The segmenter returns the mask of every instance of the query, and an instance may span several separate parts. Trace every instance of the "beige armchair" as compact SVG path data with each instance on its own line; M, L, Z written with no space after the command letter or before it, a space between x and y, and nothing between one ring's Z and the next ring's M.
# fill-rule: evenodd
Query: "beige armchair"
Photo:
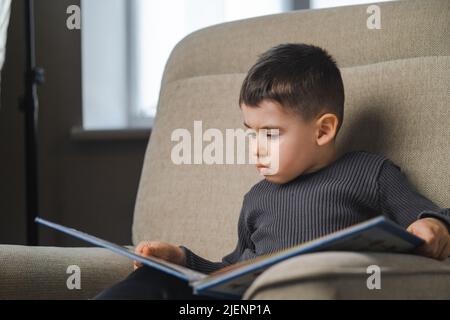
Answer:
M168 60L163 77L156 119L146 153L134 214L133 244L145 239L154 239L185 245L200 255L216 261L233 249L237 238L236 227L243 195L261 178L251 165L174 165L170 159L172 130L184 127L191 131L195 120L201 120L204 128L235 128L243 126L237 102L239 89L246 72L260 53L279 43L302 42L323 46L336 58L342 71L346 93L345 120L337 140L341 153L355 148L383 153L400 165L417 189L442 207L449 207L450 141L448 134L450 69L450 43L449 34L450 8L447 0L411 1L380 3L381 29L368 29L366 23L369 16L366 5L319 10L296 11L220 24L194 32L178 43ZM450 298L450 260L442 262L413 255L341 252L325 252L305 255L282 262L263 273L246 292L245 299L331 299ZM0 246L0 298L88 298L127 275L132 270L130 261L105 250L96 248L61 248L9 246ZM82 290L68 290L66 286L66 267L73 264L80 266L82 273ZM366 267L373 264L380 266L382 273L382 290L368 290Z

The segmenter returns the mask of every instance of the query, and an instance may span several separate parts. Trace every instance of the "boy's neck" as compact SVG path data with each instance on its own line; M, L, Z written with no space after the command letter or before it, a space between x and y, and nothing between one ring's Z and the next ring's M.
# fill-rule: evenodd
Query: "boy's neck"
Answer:
M330 146L330 147L327 151L320 155L318 160L313 166L306 170L303 174L307 174L312 173L326 167L332 163L337 160L337 152L335 146L333 145L334 146Z

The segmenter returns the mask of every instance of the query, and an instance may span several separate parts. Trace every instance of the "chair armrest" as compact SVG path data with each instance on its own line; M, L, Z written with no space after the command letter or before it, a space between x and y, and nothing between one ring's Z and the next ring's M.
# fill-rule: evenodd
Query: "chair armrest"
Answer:
M270 268L260 275L248 289L244 295L243 299L450 299L450 259L440 261L419 256L407 254L357 252L321 252L295 257L282 262ZM374 274L366 268L372 265L380 266L380 289L368 289L368 278Z
M102 248L73 248L51 247L35 247L12 245L0 245L0 299L90 299L102 290L123 279L133 270L132 261ZM80 268L80 289L68 289L67 280L74 272L67 273L68 267L74 264Z

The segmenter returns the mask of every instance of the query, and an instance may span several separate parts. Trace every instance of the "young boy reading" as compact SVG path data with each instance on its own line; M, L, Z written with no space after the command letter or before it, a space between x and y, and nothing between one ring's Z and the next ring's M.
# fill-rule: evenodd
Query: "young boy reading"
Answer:
M158 257L205 273L209 273L232 264L299 244L347 227L379 215L384 215L426 241L417 251L421 255L442 260L450 256L450 208L442 209L415 190L397 165L383 155L362 151L347 152L338 158L335 142L336 137L343 122L344 106L344 88L340 72L333 58L323 49L312 45L287 43L276 46L261 55L256 63L249 71L242 85L239 100L245 126L258 132L264 128L269 134L267 139L278 143L279 157L276 173L268 174L270 167L270 156L267 150L258 146L255 151L257 162L256 167L265 178L256 184L245 194L238 224L238 241L235 250L224 257L221 262L211 262L197 255L186 247L155 241L140 242L135 251L141 255ZM152 269L135 264L135 271L126 279L98 295L98 299L151 299L206 298L194 295L188 284Z

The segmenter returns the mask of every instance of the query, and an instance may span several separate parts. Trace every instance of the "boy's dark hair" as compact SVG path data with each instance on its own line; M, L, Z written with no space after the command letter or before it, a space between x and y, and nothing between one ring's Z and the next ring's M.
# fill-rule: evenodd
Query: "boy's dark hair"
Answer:
M344 105L344 88L340 72L333 58L323 49L316 46L299 43L288 43L275 46L262 54L257 61L250 69L242 84L239 100L239 105L257 106L262 100L266 99L274 101L298 113L307 121L311 120L323 112L329 112L335 114L339 121L337 129L338 132L343 121Z

